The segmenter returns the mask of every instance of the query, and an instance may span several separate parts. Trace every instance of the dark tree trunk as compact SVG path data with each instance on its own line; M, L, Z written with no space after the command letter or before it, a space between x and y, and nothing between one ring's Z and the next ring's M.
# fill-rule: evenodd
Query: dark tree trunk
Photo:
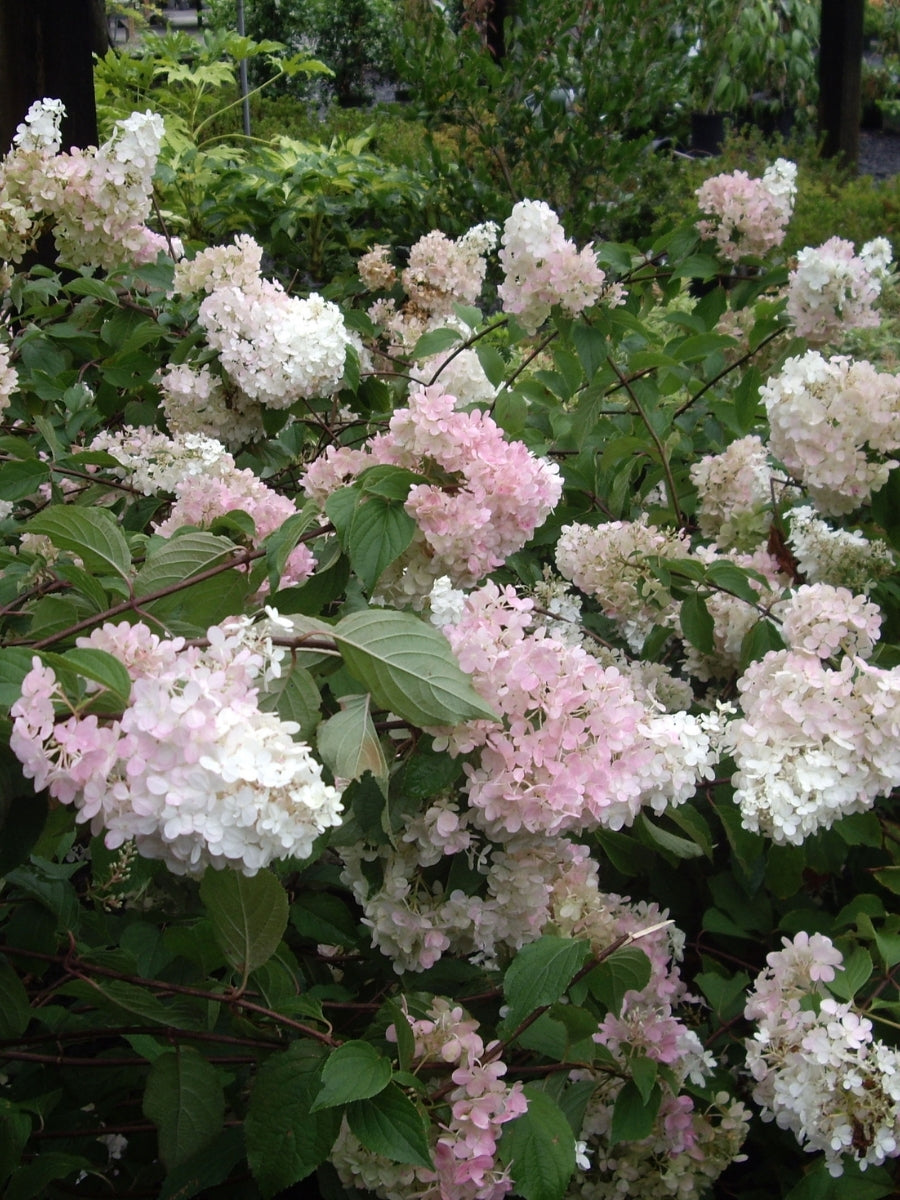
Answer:
M859 154L859 132L861 112L861 78L865 0L821 0L820 52L819 63L819 132L824 135L822 155L826 157L842 156L849 165L856 165Z
M62 124L62 148L93 146L97 141L97 123L94 93L92 52L95 48L96 12L95 0L0 0L0 152L5 152L10 145L16 129L33 101L46 97L63 100L67 114Z

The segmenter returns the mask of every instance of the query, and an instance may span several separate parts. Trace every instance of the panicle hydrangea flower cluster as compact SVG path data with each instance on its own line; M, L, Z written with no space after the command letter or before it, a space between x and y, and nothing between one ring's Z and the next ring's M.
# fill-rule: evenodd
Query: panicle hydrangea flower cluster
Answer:
M746 1042L747 1066L754 1080L753 1100L763 1108L762 1117L793 1133L806 1152L823 1152L830 1175L841 1176L846 1158L855 1160L863 1170L900 1154L900 1055L873 1037L871 1022L858 1014L850 1003L842 1003L827 994L825 987L843 967L842 955L825 935L801 932L791 941L784 937L782 950L768 954L766 969L757 977L745 1010L746 1019L757 1022L757 1032Z
M13 394L18 390L19 383L17 370L11 362L9 346L0 340L0 414L8 408Z
M677 968L683 954L684 936L656 905L598 891L596 865L591 859L572 865L554 889L553 928L565 936L589 938L596 953L627 934L650 961L650 979L643 989L625 992L620 1012L604 1017L594 1037L617 1061L622 1074L581 1069L572 1072L572 1079L592 1081L596 1086L587 1107L581 1134L589 1162L576 1172L567 1195L595 1200L619 1200L626 1197L700 1197L728 1164L737 1159L749 1122L749 1112L725 1093L703 1107L681 1091L686 1082L702 1088L714 1071L715 1060L679 1013L679 1006L692 1002ZM652 1132L638 1142L613 1142L610 1135L616 1101L630 1073L630 1061L636 1053L666 1068L658 1077L664 1094Z
M280 671L278 654L249 618L233 618L208 630L208 647L186 647L182 638L161 640L145 624L103 626L78 644L111 653L125 665L133 682L130 698L122 714L110 719L82 713L63 693L54 672L35 658L11 713L14 720L11 746L36 788L77 809L77 821L89 823L95 836L104 830L107 847L114 849L133 839L140 855L163 860L174 874L200 875L207 866L235 868L250 876L278 858L307 858L318 835L341 820L339 791L323 783L322 770L305 743L294 740L300 726L259 708L259 688Z
M0 214L4 233L0 256L17 262L40 233L42 222L50 221L60 261L71 267L114 268L124 262L154 262L159 251L168 249L168 244L145 224L151 211L152 183L164 131L163 119L148 111L116 122L111 138L101 146L60 153L60 122L66 110L57 100L35 101L19 128L11 152L0 167Z
M476 691L505 719L502 725L487 721L468 722L447 731L438 744L447 745L453 754L480 750L478 762L466 764L468 801L488 835L503 840L522 831L550 835L599 827L615 829L631 824L644 804L659 812L690 797L702 779L713 777L722 720L721 714L665 713L640 699L628 676L615 667L605 667L581 646L565 644L547 636L543 628L531 629L533 602L489 583L468 596L461 621L444 629L463 670L470 674Z
M402 1169L365 1149L344 1125L331 1156L343 1184L363 1188L386 1200L501 1200L513 1187L508 1171L497 1163L497 1144L504 1124L526 1113L528 1104L520 1083L509 1086L503 1082L508 1067L498 1056L499 1042L484 1043L478 1032L479 1024L442 997L435 997L426 1019L408 1019L415 1042L414 1067L426 1066L448 1070L452 1087L445 1098L449 1113L432 1132L432 1150L436 1170L416 1166ZM445 1084L445 1071L430 1077L432 1091ZM393 1026L387 1036L397 1038Z
M596 598L605 614L617 622L632 649L639 651L647 635L655 625L671 627L677 622L678 606L666 588L647 568L645 559L655 557L685 558L691 553L686 535L651 526L646 513L637 521L617 521L594 527L582 524L564 526L556 548L556 562L560 573L587 594Z
M254 404L284 410L299 400L332 394L339 387L351 338L338 307L315 293L304 299L288 295L279 283L260 276L261 248L249 235L240 235L231 246L209 248L176 269L172 294L205 293L199 308L199 321L207 335L208 345L218 353L220 365L237 391L229 394L230 406L250 421L258 414L243 409Z
M112 468L113 472L147 496L163 492L174 493L185 479L194 476L207 478L223 470L234 470L234 461L219 441L195 432L169 437L147 426L135 427L127 426L119 431L102 431L95 436L90 445L92 451L105 451L121 465L119 469Z
M852 243L836 236L817 248L806 247L797 254L797 267L789 275L786 311L798 335L815 345L824 344L842 335L847 329L875 327L880 319L875 309L892 256L892 247L885 238L878 238L865 244L857 257Z
M168 427L173 435L199 434L220 440L228 448L236 450L265 436L262 405L249 399L229 380L214 373L209 364L196 365L185 363L167 365L157 376L162 396L162 405Z
M789 649L807 652L825 660L841 654L869 658L880 635L882 615L878 606L861 596L855 596L847 588L838 588L822 583L800 586L786 601L781 609L782 635Z
M856 593L867 594L879 579L891 573L895 568L894 556L887 543L879 539L869 539L859 530L834 529L818 516L813 507L803 505L791 509L788 514L789 530L788 543L797 561L799 570L810 583L822 582L846 587Z
M401 272L401 281L409 299L415 307L435 317L452 316L454 304L472 305L479 299L486 272L486 254L495 246L498 230L496 223L488 222L471 228L458 239L452 240L437 229L425 235L411 247L407 267Z
M758 435L749 435L733 442L720 454L704 456L690 467L690 478L698 492L697 520L702 535L715 539L717 545L723 549L753 550L765 539L771 520L773 473L769 464L767 451Z
M800 845L808 835L830 826L844 815L869 810L878 796L889 794L900 782L900 669L881 670L858 658L843 658L835 669L807 650L770 651L762 660L752 663L739 681L743 715L731 723L725 735L737 767L733 780L744 826L772 838L775 843ZM868 616L862 616L870 638L875 627Z
M568 240L555 212L543 201L524 200L516 204L504 225L499 257L505 276L498 290L504 311L513 314L528 332L533 333L547 319L553 306L558 304L571 315L577 315L597 302L606 288L606 301L612 305L622 302L623 294L618 285L608 286L605 273L598 265L591 244L579 252L572 241Z
M715 240L721 257L736 263L749 256L761 257L783 242L786 226L791 216L796 195L796 164L780 157L772 166L768 167L761 179L752 179L743 171L717 175L706 180L696 192L700 209L709 217L698 222L698 229L703 237Z
M889 456L900 446L900 377L876 371L870 363L841 356L828 359L812 349L802 356L788 359L778 376L769 379L759 392L765 404L770 426L769 446L772 454L805 486L820 512L832 516L851 512L883 486L897 461Z
M563 486L556 465L536 457L519 441L508 441L490 416L480 411L458 412L457 399L437 385L412 391L406 408L395 410L386 433L371 438L364 450L332 447L308 468L303 483L305 492L321 506L335 489L345 485L369 466L385 463L405 467L427 477L436 473L442 482L417 484L410 489L405 507L421 531L394 571L408 576L409 590L401 580L395 588L421 607L438 577L446 575L457 585L471 586L522 546L556 506Z

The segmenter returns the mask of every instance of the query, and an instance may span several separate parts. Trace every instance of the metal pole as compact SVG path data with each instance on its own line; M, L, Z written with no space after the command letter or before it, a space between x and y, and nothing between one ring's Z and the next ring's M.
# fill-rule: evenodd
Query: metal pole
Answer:
M247 59L241 59L239 65L239 74L242 99L243 121L243 128L245 136L250 137L251 133L247 63ZM237 31L241 37L245 36L244 0L237 0Z

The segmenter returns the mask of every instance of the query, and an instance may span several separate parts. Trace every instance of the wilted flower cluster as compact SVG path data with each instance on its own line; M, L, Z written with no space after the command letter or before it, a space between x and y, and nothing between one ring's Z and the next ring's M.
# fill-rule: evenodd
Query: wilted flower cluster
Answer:
M792 475L803 483L821 513L828 515L850 513L884 485L896 460L889 457L900 445L900 377L876 371L870 363L839 356L828 359L812 349L802 356L789 358L779 374L760 389L770 424L770 450Z
M827 994L825 987L843 967L842 955L825 935L800 933L791 941L784 937L782 950L767 955L767 967L757 978L745 1009L747 1019L757 1022L758 1030L747 1044L747 1064L755 1082L753 1100L762 1106L764 1117L791 1131L807 1152L823 1152L831 1176L841 1176L845 1158L856 1160L863 1169L900 1154L900 1054L872 1036L872 1024L848 1003L839 1002Z
M857 257L852 243L835 236L817 248L808 247L798 252L796 268L789 275L786 311L798 334L817 346L839 337L846 329L873 327L880 321L874 306L881 292L884 278L892 258L892 247L886 239L879 238L865 244Z
M702 237L715 239L720 255L735 263L748 256L759 257L782 243L796 196L796 164L781 158L766 170L761 179L752 179L743 171L717 175L706 180L696 192L700 209L709 216L697 223Z
M497 1144L504 1124L527 1112L528 1103L519 1082L509 1086L502 1082L508 1067L498 1056L499 1042L484 1043L477 1031L480 1026L458 1006L436 996L425 1019L408 1019L415 1041L414 1064L417 1070L424 1065L443 1069L436 1079L442 1085L448 1070L452 1087L446 1096L450 1117L435 1130L432 1147L435 1169L399 1166L365 1149L344 1125L331 1157L343 1183L364 1188L387 1200L499 1200L513 1188L508 1171L497 1162ZM392 1027L387 1034L396 1040L397 1034Z
M308 857L316 836L341 819L340 793L322 781L322 771L306 744L293 740L300 727L259 708L258 688L280 671L278 655L247 618L234 618L208 631L206 647L186 647L182 638L160 640L145 624L104 626L78 645L110 653L126 666L133 684L124 711L112 718L82 713L62 691L54 671L35 658L13 710L11 746L36 788L77 809L77 817L114 848L133 839L142 856L163 860L173 873L199 875L207 866L236 868L251 876L277 858Z
M17 262L41 232L44 222L50 222L60 261L71 267L89 266L110 269L124 262L154 262L159 251L168 249L168 243L145 225L151 209L152 183L164 130L162 118L148 111L116 122L111 138L101 146L60 153L60 122L66 110L58 100L35 101L19 128L11 152L0 167L0 257Z
M409 588L401 581L394 586L421 605L437 577L447 575L458 585L471 585L504 562L508 555L521 548L557 504L562 486L557 466L537 458L519 441L508 441L490 416L480 411L458 412L457 399L437 385L412 391L406 408L395 410L387 433L373 437L362 450L332 447L308 469L303 481L306 493L322 505L331 492L349 482L369 465L390 464L407 468L427 478L436 477L440 482L415 484L409 492L405 508L418 524L420 535L395 570L407 573Z
M575 315L592 306L600 298L606 284L606 274L599 268L591 245L580 251L567 238L556 214L545 202L525 200L516 204L504 225L499 259L506 275L498 291L504 310L516 316L526 330L533 333L550 314L553 305L561 305L566 312ZM607 302L616 303L621 300L621 291L610 287Z

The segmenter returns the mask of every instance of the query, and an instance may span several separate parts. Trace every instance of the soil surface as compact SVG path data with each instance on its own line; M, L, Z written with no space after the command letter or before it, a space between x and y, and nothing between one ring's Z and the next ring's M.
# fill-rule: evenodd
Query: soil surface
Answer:
M870 175L876 179L884 179L900 174L900 135L885 133L880 131L862 130L860 134L860 148L858 170L859 175Z

